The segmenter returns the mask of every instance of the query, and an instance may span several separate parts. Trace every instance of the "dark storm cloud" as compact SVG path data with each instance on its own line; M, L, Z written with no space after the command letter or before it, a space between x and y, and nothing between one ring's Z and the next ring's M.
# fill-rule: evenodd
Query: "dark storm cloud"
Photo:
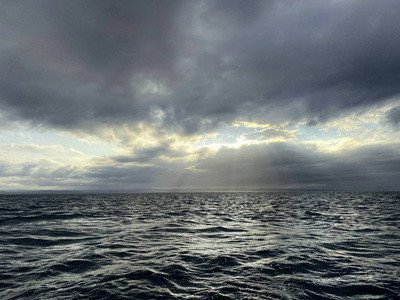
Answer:
M36 123L65 128L81 128L94 121L111 124L131 120L141 120L150 112L150 106L140 104L131 84L135 77L148 76L173 76L173 65L176 58L175 36L177 31L175 24L175 17L180 1L169 2L163 1L70 1L66 2L40 1L22 1L17 3L8 1L1 13L2 33L4 44L0 51L0 65L3 71L0 77L0 95L3 108L26 120Z
M390 109L387 113L386 118L387 122L391 125L396 129L400 129L400 105Z
M316 150L284 143L273 143L275 144L245 146L237 149L229 148L222 148L216 155L205 158L195 164L196 172L182 176L183 186L211 187L227 189L269 188L320 189L359 190L393 190L398 189L398 183L400 179L400 152L398 146L368 146L344 153L321 153Z
M89 168L87 173L81 174L86 178L90 178L94 180L89 186L94 189L112 189L116 187L127 189L154 187L168 189L247 190L280 189L348 190L397 190L400 179L400 149L398 144L391 145L367 146L354 150L341 153L324 153L299 145L284 143L272 143L274 144L245 146L238 148L221 148L216 154L205 157L194 163L192 168L186 169L184 163L177 161L170 162L160 161L155 167L144 167L128 165L119 165L111 164Z
M152 162L156 160L161 156L166 156L170 158L181 158L187 155L187 153L183 151L175 150L171 149L170 145L166 142L154 147L146 147L134 150L134 152L130 155L120 155L111 158L119 163L127 163L131 162L144 163L148 163Z
M97 166L90 169L89 172L84 174L85 178L94 180L85 184L85 188L104 190L126 190L138 188L151 188L158 185L157 179L161 174L165 175L165 169L158 167L121 166L110 165L101 167Z
M163 1L74 1L4 1L0 15L0 34L2 41L0 49L0 108L15 118L50 127L87 130L93 127L139 121L154 122L152 111L156 108L164 112L163 121L166 129L187 135L209 130L222 123L230 122L237 118L276 122L305 120L314 125L339 115L382 103L400 94L400 34L400 2L392 0L374 1Z

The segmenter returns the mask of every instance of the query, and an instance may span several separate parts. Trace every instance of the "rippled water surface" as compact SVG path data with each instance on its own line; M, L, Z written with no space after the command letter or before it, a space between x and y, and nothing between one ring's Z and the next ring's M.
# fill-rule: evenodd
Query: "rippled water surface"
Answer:
M0 299L396 299L400 293L400 193L159 193L153 194L31 195L0 195Z

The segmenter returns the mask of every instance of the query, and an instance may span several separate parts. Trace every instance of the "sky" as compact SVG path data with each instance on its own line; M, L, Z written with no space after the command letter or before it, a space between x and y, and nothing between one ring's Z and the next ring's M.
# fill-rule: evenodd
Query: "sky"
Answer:
M264 0L131 1L77 0L64 1L42 0L3 0L0 16L0 190L88 190L111 191L164 190L400 190L400 1L394 0Z

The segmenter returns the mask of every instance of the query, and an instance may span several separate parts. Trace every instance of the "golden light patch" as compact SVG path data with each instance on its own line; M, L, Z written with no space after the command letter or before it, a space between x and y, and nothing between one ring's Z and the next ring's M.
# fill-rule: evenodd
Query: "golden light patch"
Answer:
M286 127L289 123L287 122L280 124L259 123L255 122L239 121L238 121L236 121L230 125L233 127L242 127L240 126L247 128L266 128L273 129Z
M196 172L205 172L205 170L199 169L195 166L191 166L184 169L187 170L188 170Z

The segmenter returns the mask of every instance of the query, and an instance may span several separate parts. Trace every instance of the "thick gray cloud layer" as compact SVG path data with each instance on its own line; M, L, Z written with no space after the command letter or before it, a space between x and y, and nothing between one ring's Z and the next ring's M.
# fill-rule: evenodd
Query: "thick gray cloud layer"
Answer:
M306 121L309 125L316 126L334 118L384 105L400 97L400 2L396 0L260 1L216 0L182 1L147 0L139 1L72 0L68 1L34 0L2 1L0 13L0 125L6 121L25 122L44 129L56 129L93 134L105 127L118 131L118 125L140 123L160 129L160 137L165 133L188 135L213 131L236 120L277 123ZM301 187L335 189L392 189L399 186L399 145L362 148L343 154L325 154L290 144L274 144L242 147L238 149L222 148L214 155L204 156L189 169L180 161L165 162L159 157L182 158L186 154L160 139L160 144L132 150L130 154L111 157L108 162L89 167L84 171L69 167L44 166L40 163L27 164L12 172L3 165L0 169L0 176L36 180L39 187L54 184L73 186L73 180L92 180L92 188L159 186L163 187L226 188ZM398 106L388 110L385 121L399 129L400 111Z
M78 128L82 130L101 124L116 124L127 121L152 121L154 108L164 110L163 121L167 127L191 134L237 118L256 119L279 122L307 119L314 124L353 110L381 103L400 93L399 21L400 3L396 1L208 1L37 1L5 1L0 12L0 34L2 42L0 49L0 108L15 118L33 122L38 125L70 129ZM147 93L142 90L146 86L153 90Z
M302 147L284 143L274 143L266 145L254 145L237 148L222 148L215 155L204 157L194 164L194 170L183 169L179 162L159 162L155 167L124 165L106 165L93 167L81 177L97 179L94 184L88 185L93 189L125 189L154 187L168 189L182 189L245 190L249 189L260 190L264 189L323 190L350 190L355 191L372 190L396 190L400 181L400 160L400 148L398 144L389 146L367 146L343 153L321 153L313 149L306 149Z
M396 129L400 129L400 105L398 106L397 106L388 111L387 116L387 122L391 125Z
M398 158L400 154L399 147L388 146L368 146L344 153L321 153L313 149L309 149L285 143L273 143L275 144L246 146L238 149L225 148L220 150L215 156L200 160L197 165L199 172L195 181L206 186L214 181L214 185L233 189L251 187L258 188L263 187L270 188L315 189L364 190L389 190L398 188L400 162Z
M0 78L0 95L3 108L12 112L18 117L35 123L66 128L82 127L92 122L101 122L112 123L132 119L140 119L149 112L150 106L140 104L131 85L135 77L167 75L171 69L176 58L176 48L174 44L174 37L178 1L168 4L163 1L120 2L104 1L70 1L66 2L40 1L22 1L17 3L8 1L1 13L2 40L4 41L0 56L0 63L3 71Z

